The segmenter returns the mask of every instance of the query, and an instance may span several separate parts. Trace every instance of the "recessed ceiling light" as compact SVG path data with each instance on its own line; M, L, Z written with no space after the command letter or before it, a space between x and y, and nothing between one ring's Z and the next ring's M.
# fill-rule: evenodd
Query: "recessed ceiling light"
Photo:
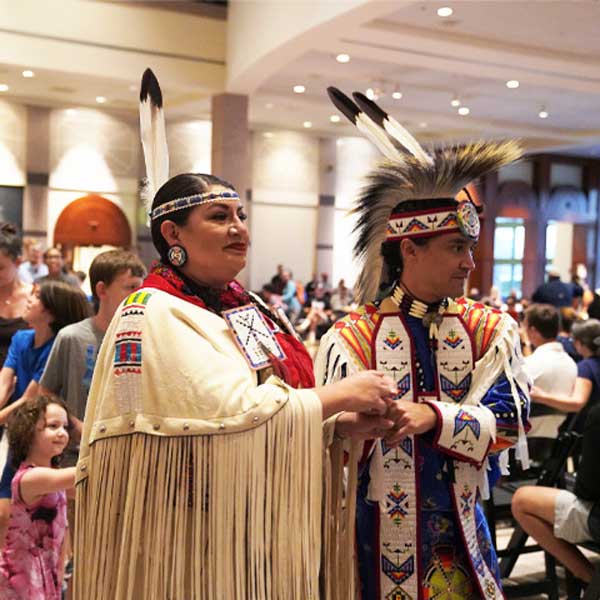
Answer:
M274 105L273 104L273 103L268 102L270 103L266 103L265 106L266 109L272 109Z
M332 115L331 115L329 120L333 123L339 123L340 121L341 120L339 115L334 115L336 114Z
M33 71L29 70L25 70L22 72L22 76L25 78L32 78L36 75L35 74Z
M392 94L392 98L396 100L398 100L402 99L403 96L401 92L399 91L394 91Z
M458 114L462 116L465 116L469 114L470 113L470 109L469 108L465 106L462 106L458 108Z
M306 89L304 85L295 85L293 88L294 93L301 94L305 92L306 90Z
M460 106L461 104L460 98L456 97L451 100L451 106L456 108Z
M136 92L138 90L138 86L137 86L133 84L129 86L129 90L133 92Z
M426 128L428 125L428 123L426 122L420 122L419 125L420 128Z
M96 100L97 103L102 104L106 102L107 101L106 97L102 96L97 96L95 100Z
M372 88L368 88L365 92L366 97L370 100L375 100L376 98L375 90Z
M443 18L451 16L453 13L453 9L449 7L442 7L437 10L437 14L438 16Z
M344 53L340 54L339 53L336 57L337 62L342 63L347 63L350 61L350 57L348 54Z
M271 132L264 132L263 135L265 138L271 138L273 137L273 133Z
M76 114L77 110L73 108L69 108L65 111L67 115L72 116Z
M518 80L508 80L506 83L506 87L510 89L514 89L518 88L520 84Z
M310 121L306 121L303 123L303 127L308 129L312 127L312 122Z
M0 84L0 92L5 92L9 90L9 86L5 84Z
M544 109L542 109L538 114L539 118L544 119L548 118L549 117L549 113Z

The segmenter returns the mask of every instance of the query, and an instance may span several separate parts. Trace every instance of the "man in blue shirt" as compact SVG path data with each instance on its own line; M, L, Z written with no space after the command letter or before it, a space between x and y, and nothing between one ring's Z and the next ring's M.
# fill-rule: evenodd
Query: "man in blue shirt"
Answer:
M560 274L557 270L553 269L548 272L548 281L537 288L532 297L532 302L540 304L550 304L558 308L571 306L573 299L573 288L568 284L561 281Z

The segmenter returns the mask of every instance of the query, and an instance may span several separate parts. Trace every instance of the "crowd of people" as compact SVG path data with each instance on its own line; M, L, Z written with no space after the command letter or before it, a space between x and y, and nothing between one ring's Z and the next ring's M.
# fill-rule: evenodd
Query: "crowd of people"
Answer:
M363 263L353 292L342 279L333 290L324 272L302 286L282 264L258 295L248 291L235 279L246 264L249 236L244 207L233 185L213 175L181 174L169 178L161 90L149 69L142 79L140 118L147 174L146 207L158 259L149 271L132 252L113 250L99 254L90 265L91 300L80 289L81 278L65 270L60 249L31 246L23 264L20 238L12 225L0 226L0 322L5 351L0 376L0 424L6 425L0 492L0 597L7 600L59 600L73 558L72 591L76 600L127 599L343 600L412 597L503 598L498 561L480 501L496 483L512 449L524 469L529 465L528 439L552 439L562 427L579 428L585 437L579 475L574 492L521 488L512 508L522 527L586 583L593 571L575 544L594 535L587 521L600 495L593 453L600 405L600 321L593 318L594 297L551 278L528 303L512 294L503 303L496 293L474 301L463 298L481 228L475 203L454 200L469 182L518 159L523 151L513 140L447 147L430 154L403 133L394 144L382 144L383 127L372 133L389 160L373 170L358 202L356 257ZM374 113L374 105L359 93L352 100L331 87L330 97L343 114ZM546 451L543 444L530 457L536 461ZM381 126L366 120L365 130Z
M74 501L66 500L65 491L73 491L78 450L87 399L99 346L117 307L124 298L141 285L146 269L137 256L122 250L104 251L94 259L89 270L92 298L88 298L81 289L82 278L67 272L60 249L52 247L43 252L38 244L29 240L23 245L15 226L5 223L0 226L0 319L2 335L2 363L0 371L0 423L4 429L0 446L1 477L0 484L0 597L5 598L61 598L64 569L71 555L72 539L66 535L67 526L74 528Z

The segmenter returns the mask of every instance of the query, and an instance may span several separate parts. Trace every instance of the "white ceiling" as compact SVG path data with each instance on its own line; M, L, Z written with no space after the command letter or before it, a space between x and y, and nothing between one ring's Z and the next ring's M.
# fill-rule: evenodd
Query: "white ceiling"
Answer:
M255 129L287 128L302 129L304 120L313 122L312 132L319 135L352 134L353 128L345 123L333 124L328 119L335 112L324 91L329 84L348 92L378 86L384 93L378 101L424 141L461 140L485 135L522 137L533 150L569 151L592 157L600 153L600 1L482 1L412 2L401 0L393 2L371 1L359 21L332 20L317 36L300 38L285 66L273 68L268 55L249 89L251 125ZM104 107L134 113L137 107L137 76L133 69L129 78L112 76L110 64L100 75L97 70L36 69L36 78L24 80L19 72L30 65L3 62L0 50L0 82L11 86L5 96L22 101L57 106L95 105L98 94L109 98ZM203 84L200 68L196 78L161 77L170 118L205 118L210 112L210 90ZM471 111L468 116L459 116L449 102L456 94ZM442 5L452 6L455 14L444 20L435 13ZM342 65L334 60L337 52L348 52L351 62ZM513 90L506 88L506 79L519 79L520 88ZM293 94L294 84L306 85L306 94ZM404 98L394 101L389 94L397 87ZM537 115L543 107L550 113L544 121ZM144 11L145 2L127 3ZM145 54L152 60L152 44Z

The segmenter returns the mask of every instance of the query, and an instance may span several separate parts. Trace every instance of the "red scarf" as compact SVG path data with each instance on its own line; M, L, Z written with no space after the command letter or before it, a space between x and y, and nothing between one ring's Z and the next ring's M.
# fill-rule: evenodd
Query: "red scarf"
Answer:
M171 267L155 261L142 287L155 288L170 294L204 309L219 315L222 311L227 310L248 304L255 304L252 299L240 283L235 280L230 281L223 290L194 285L195 289L176 271ZM292 335L284 332L281 326L280 331L274 334L286 357L283 361L272 361L274 370L289 386L296 388L313 388L315 384L312 361L303 344ZM261 311L269 324L273 329L274 325L272 320Z

